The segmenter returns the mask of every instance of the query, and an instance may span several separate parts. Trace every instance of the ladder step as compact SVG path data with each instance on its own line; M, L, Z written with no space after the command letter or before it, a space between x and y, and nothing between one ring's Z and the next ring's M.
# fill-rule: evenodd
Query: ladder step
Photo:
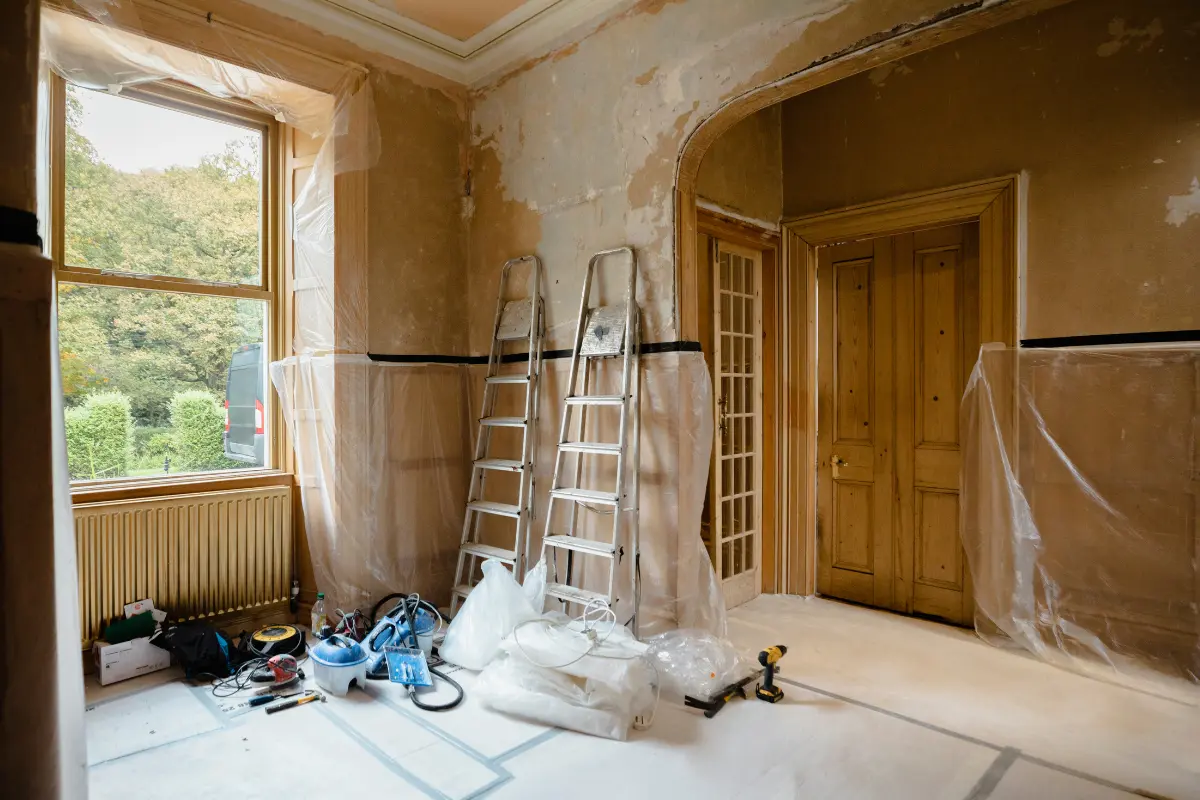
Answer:
M490 501L477 500L469 502L467 505L468 510L473 510L478 512L510 517L515 518L519 518L521 513L520 508L516 505L502 503Z
M568 396L565 400L567 405L604 406L618 406L623 405L624 399L622 395L584 395L582 396Z
M614 493L572 488L560 488L551 490L551 497L575 502L596 503L613 506L617 505L617 497Z
M546 587L546 595L585 606L590 602L602 602L606 607L608 604L608 597L601 593L582 589L564 584L548 583Z
M518 460L493 458L485 458L474 461L474 467L480 469L485 469L516 472L522 471L523 467L522 462Z
M489 427L525 427L526 421L524 417L508 417L494 416L492 417L485 417L480 420L481 425Z
M608 443L580 442L565 442L559 445L559 451L595 454L616 455L620 454L620 445Z
M564 535L551 535L544 538L544 543L548 546L562 548L608 558L612 558L615 550L611 543L592 540L574 536Z
M461 546L462 551L472 555L487 559L496 559L510 565L515 564L516 556L515 551L505 549L478 543L468 543Z
M522 384L529 382L529 376L525 374L505 374L488 377L484 380L486 384Z
M470 594L474 587L466 584L461 584L453 587L452 592L454 594L465 598Z

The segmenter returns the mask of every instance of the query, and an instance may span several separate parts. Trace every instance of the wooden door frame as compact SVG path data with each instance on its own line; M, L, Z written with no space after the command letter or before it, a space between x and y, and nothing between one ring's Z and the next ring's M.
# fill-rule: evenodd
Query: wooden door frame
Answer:
M762 371L760 378L762 406L761 410L763 451L761 458L761 550L760 569L762 594L782 591L780 554L779 473L775 466L778 462L779 420L779 357L778 348L780 248L781 238L779 231L757 226L724 214L711 208L697 208L697 233L761 253ZM707 315L710 325L713 310L705 300L700 300L699 316ZM711 370L713 353L705 352ZM700 297L712 297L710 291L700 293Z
M973 222L979 223L980 296L989 299L980 309L980 341L1016 345L1021 307L1020 288L1024 267L1025 176L1009 175L785 220L783 224L784 269L779 270L780 330L777 389L781 394L784 423L774 466L779 476L782 583L788 593L810 595L816 592L817 357L816 352L816 282L817 248L841 242L894 235L932 227Z

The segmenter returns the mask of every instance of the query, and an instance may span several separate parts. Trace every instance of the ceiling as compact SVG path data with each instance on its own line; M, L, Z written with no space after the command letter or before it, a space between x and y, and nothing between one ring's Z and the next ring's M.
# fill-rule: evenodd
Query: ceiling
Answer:
M535 54L572 29L609 12L626 0L247 0L253 4L291 18L353 42L366 49L396 58L464 84L473 85Z

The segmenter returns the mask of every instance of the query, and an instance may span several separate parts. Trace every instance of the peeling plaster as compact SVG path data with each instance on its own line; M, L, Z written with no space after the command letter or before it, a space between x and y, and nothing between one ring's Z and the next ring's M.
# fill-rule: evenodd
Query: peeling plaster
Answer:
M1114 55L1126 46L1137 41L1137 52L1144 51L1165 32L1161 20L1157 18L1153 19L1149 24L1141 28L1126 28L1126 21L1121 18L1115 18L1109 23L1108 32L1112 38L1097 48L1097 56L1106 57Z
M1166 204L1167 211L1166 222L1176 227L1182 227L1192 216L1200 216L1200 178L1193 178L1189 193L1168 197Z

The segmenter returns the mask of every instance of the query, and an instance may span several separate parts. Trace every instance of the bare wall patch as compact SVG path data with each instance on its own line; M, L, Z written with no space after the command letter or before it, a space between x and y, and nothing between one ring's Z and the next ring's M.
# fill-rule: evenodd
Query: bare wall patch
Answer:
M1122 18L1115 18L1109 22L1108 33L1112 38L1098 47L1096 53L1102 57L1108 57L1114 55L1127 46L1136 43L1138 52L1143 51L1165 32L1160 18L1156 18L1143 28L1126 27L1126 21Z
M1188 193L1168 197L1166 204L1167 211L1166 222L1176 227L1182 227L1192 216L1200 216L1200 178L1194 177Z

